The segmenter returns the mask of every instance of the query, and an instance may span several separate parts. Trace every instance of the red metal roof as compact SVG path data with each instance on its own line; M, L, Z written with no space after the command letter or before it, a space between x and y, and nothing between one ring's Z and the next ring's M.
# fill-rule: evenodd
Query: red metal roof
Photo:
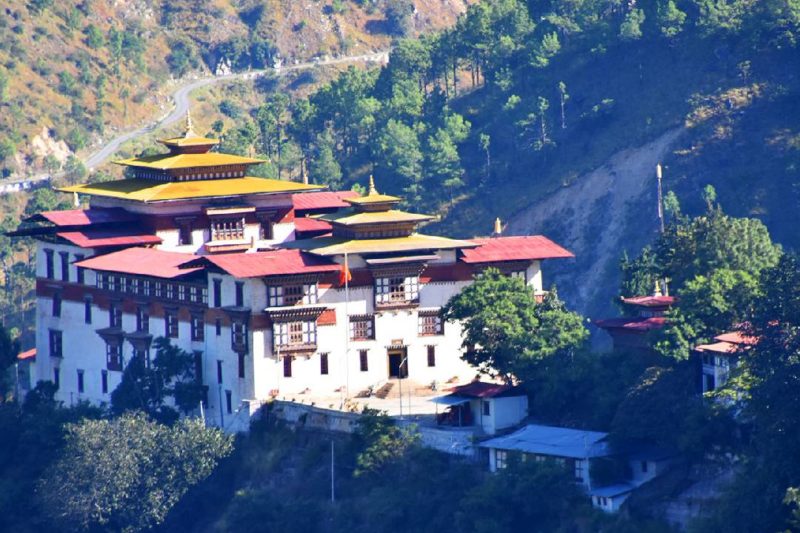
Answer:
M169 279L184 276L193 272L200 271L203 267L181 267L198 258L197 255L164 251L152 248L133 247L111 253L97 256L75 263L79 267L95 270L128 274L149 276Z
M710 344L700 345L695 347L695 350L702 352L711 352L728 355L733 354L739 351L741 347L739 345L728 342L718 342Z
M626 298L622 298L622 301L626 304L650 308L653 307L668 307L674 304L677 300L677 298L672 296L638 296Z
M635 332L639 332L644 333L649 331L663 328L666 324L666 317L633 318L623 317L621 318L616 318L597 320L593 321L594 324L603 329L620 329Z
M299 217L295 219L295 228L297 232L329 232L333 230L331 224L325 221L317 219L304 217Z
M80 209L57 211L49 211L40 213L33 218L42 218L58 226L85 226L95 224L100 224L137 221L139 217L120 208L92 208L88 209Z
M491 383L475 381L468 384L454 387L448 390L453 394L460 396L478 398L490 398L500 396L516 390L512 385Z
M338 191L334 192L328 191L315 192L298 194L294 194L292 198L294 209L300 211L305 211L340 208L350 207L350 205L342 200L346 198L352 198L360 196L358 192L354 191Z
M220 254L204 256L203 261L213 264L227 273L238 278L261 277L298 274L333 272L341 270L341 266L329 260L293 249L281 249L261 252Z
M572 253L545 237L538 236L519 236L470 239L479 246L473 249L463 249L461 260L466 263L486 263L508 261L533 260L575 257Z
M119 246L134 246L160 244L163 240L157 236L139 229L129 228L89 229L77 231L61 232L57 233L58 236L67 240L73 244L82 248L97 248Z
M35 359L37 351L35 347L30 349L22 352L17 355L17 359L20 360L24 360Z
M752 336L748 336L738 331L729 332L716 336L715 340L722 342L726 342L739 345L753 346L758 343L758 338Z
M319 315L316 322L318 326L336 325L336 313L335 309L327 309Z

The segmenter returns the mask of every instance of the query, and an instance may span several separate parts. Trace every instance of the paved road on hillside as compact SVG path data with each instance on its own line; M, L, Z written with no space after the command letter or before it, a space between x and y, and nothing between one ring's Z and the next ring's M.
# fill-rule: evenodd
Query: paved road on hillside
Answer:
M147 134L170 125L184 118L189 107L191 93L197 89L225 81L254 79L270 72L280 76L289 72L323 66L354 62L387 62L389 51L381 51L374 53L342 57L296 64L274 69L257 70L220 76L210 76L191 81L178 88L172 95L175 107L168 115L154 122L136 130L125 133L111 140L98 150L90 155L84 162L85 166L91 171L104 162L116 152L123 143L142 135Z

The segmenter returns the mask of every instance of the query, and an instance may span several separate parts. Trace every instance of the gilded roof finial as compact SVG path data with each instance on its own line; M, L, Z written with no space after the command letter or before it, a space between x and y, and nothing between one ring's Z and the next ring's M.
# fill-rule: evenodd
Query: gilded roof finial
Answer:
M369 180L368 196L378 195L378 192L375 186L374 179L372 175L370 175Z
M502 228L501 218L497 217L494 223L494 235L498 235L502 234L503 226Z
M185 138L191 137L195 137L197 136L193 129L193 126L190 111L188 108L186 113Z
M658 297L662 296L662 293L660 284L658 279L656 279L655 282L655 286L653 295L654 297Z

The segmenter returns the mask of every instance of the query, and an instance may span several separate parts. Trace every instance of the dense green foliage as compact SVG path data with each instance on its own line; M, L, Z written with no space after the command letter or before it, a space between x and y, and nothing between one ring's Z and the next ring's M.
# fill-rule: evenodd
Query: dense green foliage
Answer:
M190 487L207 477L220 459L232 451L232 438L219 430L206 428L199 420L185 419L170 427L151 421L143 414L125 414L114 420L87 420L65 427L65 443L59 459L47 472L39 487L45 511L61 529L87 530L99 527L110 530L131 532L144 530L162 522L169 511Z
M694 217L677 214L652 247L647 245L636 259L623 258L621 268L623 276L621 290L625 296L650 294L655 284L667 282L670 291L679 297L678 304L668 312L668 326L656 335L656 348L662 354L678 359L686 359L694 345L710 341L714 336L736 328L748 318L754 302L762 290L760 280L761 272L777 264L782 252L781 247L773 243L765 226L757 219L732 217L724 213L714 202L713 188L708 188L705 195L708 207L704 214Z
M499 270L490 268L477 277L473 283L451 299L441 312L445 320L461 321L464 329L463 344L465 360L483 371L509 380L515 377L524 381L534 370L538 362L559 353L569 353L579 347L588 335L580 316L567 310L554 291L546 295L541 303L537 303L532 291L521 278L502 274Z
M787 530L791 527L792 513L797 509L790 506L797 494L790 488L800 486L800 464L792 451L800 446L800 344L800 264L796 255L785 254L777 265L765 271L763 277L763 295L757 298L749 322L748 332L760 340L743 358L744 367L740 370L749 378L741 382L750 386L744 391L749 399L744 407L748 424L752 429L752 437L742 451L742 464L733 485L726 492L713 516L697 525L699 531L725 527L728 531L738 532ZM741 501L748 501L746 510L741 507Z
M154 340L155 356L151 363L139 357L131 358L123 373L121 384L111 393L111 408L114 413L119 414L131 410L143 411L157 420L167 423L175 422L181 412L185 414L196 409L204 397L205 388L196 374L195 356L171 344L169 339L160 337Z
M415 427L399 427L385 414L367 408L362 414L358 422L357 436L365 445L364 450L357 456L357 468L355 472L355 476L378 474L390 464L399 460L409 453L411 449L419 446L420 437Z

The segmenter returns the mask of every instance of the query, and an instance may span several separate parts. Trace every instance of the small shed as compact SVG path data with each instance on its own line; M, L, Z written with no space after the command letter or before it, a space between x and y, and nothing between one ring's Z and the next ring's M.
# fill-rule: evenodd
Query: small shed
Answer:
M493 438L478 445L489 450L489 465L492 472L505 467L510 452L520 453L524 459L542 460L546 458L552 458L574 472L575 481L589 489L592 483L590 477L590 459L613 455L606 440L608 433L577 429L531 424L509 435Z
M626 483L617 484L601 487L590 490L591 501L593 506L608 513L614 513L618 511L630 494L635 488L634 486Z
M528 397L522 389L511 385L475 381L468 384L455 387L449 389L450 394L434 398L430 401L447 408L443 413L437 416L437 423L447 425L476 425L486 434L494 436L498 431L516 426L528 416Z

